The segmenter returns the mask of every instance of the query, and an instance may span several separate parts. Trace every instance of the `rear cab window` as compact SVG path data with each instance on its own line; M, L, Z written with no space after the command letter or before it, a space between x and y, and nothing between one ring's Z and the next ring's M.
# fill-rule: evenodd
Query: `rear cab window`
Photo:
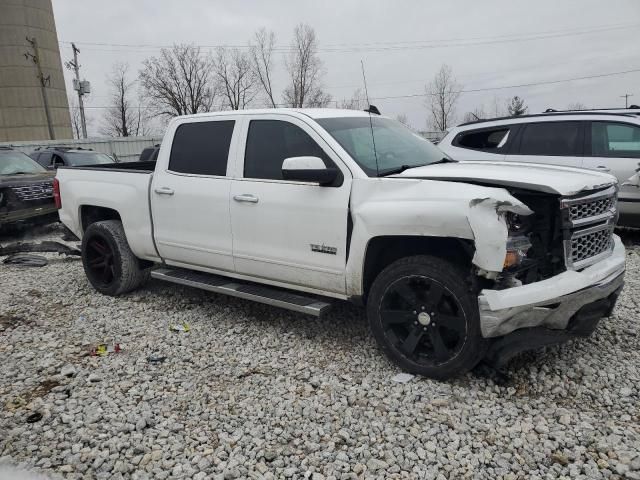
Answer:
M226 176L230 146L236 120L217 120L215 121L208 121L185 123L178 126L173 139L169 161L168 170L177 173L211 176Z

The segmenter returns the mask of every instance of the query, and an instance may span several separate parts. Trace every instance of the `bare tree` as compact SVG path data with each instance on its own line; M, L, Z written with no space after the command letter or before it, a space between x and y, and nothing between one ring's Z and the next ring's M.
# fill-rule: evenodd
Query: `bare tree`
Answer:
M169 49L162 49L159 56L146 59L140 72L139 78L143 93L156 114L170 117L175 116L210 111L216 94L212 80L213 60L210 55L204 55L200 48L193 45L175 45Z
M323 91L321 83L323 72L322 62L317 53L318 47L315 32L309 25L299 24L294 31L294 39L291 45L291 51L285 59L285 64L289 77L290 82L283 94L285 103L292 107L322 107L328 105L331 100L331 96Z
M262 88L269 102L274 109L276 106L272 84L272 75L273 61L272 56L275 44L275 35L272 31L268 32L264 27L255 32L253 40L254 43L250 43L249 53L254 74Z
M495 118L507 116L508 112L507 111L506 104L505 100L501 99L497 96L494 96L492 102L487 118Z
M225 107L234 110L244 109L254 99L258 92L258 80L252 66L249 54L236 48L219 47L216 52L216 57L213 70L218 89L223 97L223 103Z
M144 108L141 104L141 99L136 97L134 90L136 85L136 80L130 80L128 73L130 67L125 63L116 63L113 67L112 72L107 81L110 91L109 106L105 113L103 120L102 133L112 136L124 137L133 136L144 135L148 132L145 125L146 119Z
M365 110L368 106L366 96L362 89L358 88L353 93L352 97L349 99L344 99L341 104L341 108L347 109L360 110Z
M78 139L82 139L82 128L80 111L78 102L77 97L75 93L67 95L70 97L69 103L70 113L73 138ZM85 113L85 120L88 128L93 124L94 118L90 116Z
M396 120L401 123L407 127L412 129L412 127L410 124L408 116L406 114L402 113L403 114L399 114L396 116Z
M426 104L429 109L431 114L428 121L431 128L438 131L444 131L448 129L455 120L455 107L460 95L461 86L457 83L450 66L444 64L429 85L425 87L425 91L428 96Z
M485 119L489 117L485 114L484 105L480 105L480 106L475 108L473 111L469 111L464 114L463 119L464 122L470 122Z
M570 103L567 107L568 110L587 110L588 108L584 103L578 102L573 102L575 103Z
M518 96L514 96L510 101L507 107L510 116L518 116L526 114L528 110L528 108L525 104L524 100Z

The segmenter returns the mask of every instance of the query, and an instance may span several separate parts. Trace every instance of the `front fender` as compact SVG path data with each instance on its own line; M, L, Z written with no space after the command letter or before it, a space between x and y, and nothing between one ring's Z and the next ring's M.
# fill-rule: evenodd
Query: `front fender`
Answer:
M527 216L533 213L526 205L514 197L505 189L450 182L414 179L372 178L353 180L350 208L353 226L346 278L346 288L348 296L359 296L363 294L363 270L367 245L372 238L380 236L414 236L458 238L472 240L476 248L472 263L485 272L499 272L503 269L508 231L505 216L508 211Z

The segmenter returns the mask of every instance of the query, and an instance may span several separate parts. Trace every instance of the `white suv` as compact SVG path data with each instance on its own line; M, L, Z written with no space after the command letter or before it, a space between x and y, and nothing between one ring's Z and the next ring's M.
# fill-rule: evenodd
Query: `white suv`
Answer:
M438 145L445 152L456 160L475 160L528 162L579 167L609 172L617 177L620 185L619 200L620 219L618 225L640 227L640 186L637 173L640 168L640 109L622 109L624 110L556 112L504 118L466 123L453 128Z

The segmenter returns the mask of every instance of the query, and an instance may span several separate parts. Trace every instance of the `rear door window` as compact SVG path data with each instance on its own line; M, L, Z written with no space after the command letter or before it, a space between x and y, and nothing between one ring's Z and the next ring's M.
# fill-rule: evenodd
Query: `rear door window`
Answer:
M582 156L581 126L580 122L574 121L567 122L543 122L526 124L522 133L520 143L519 154L526 155L553 156Z
M497 153L505 151L511 132L512 127L508 126L502 126L495 128L469 131L458 134L454 140L453 145L458 147Z
M592 156L607 157L617 157L640 158L640 127L633 125L614 122L592 122L591 127L591 152Z
M183 124L178 127L174 136L169 161L169 170L180 173L216 176L225 176L226 172L230 147L235 121L230 120L212 121L188 123Z

